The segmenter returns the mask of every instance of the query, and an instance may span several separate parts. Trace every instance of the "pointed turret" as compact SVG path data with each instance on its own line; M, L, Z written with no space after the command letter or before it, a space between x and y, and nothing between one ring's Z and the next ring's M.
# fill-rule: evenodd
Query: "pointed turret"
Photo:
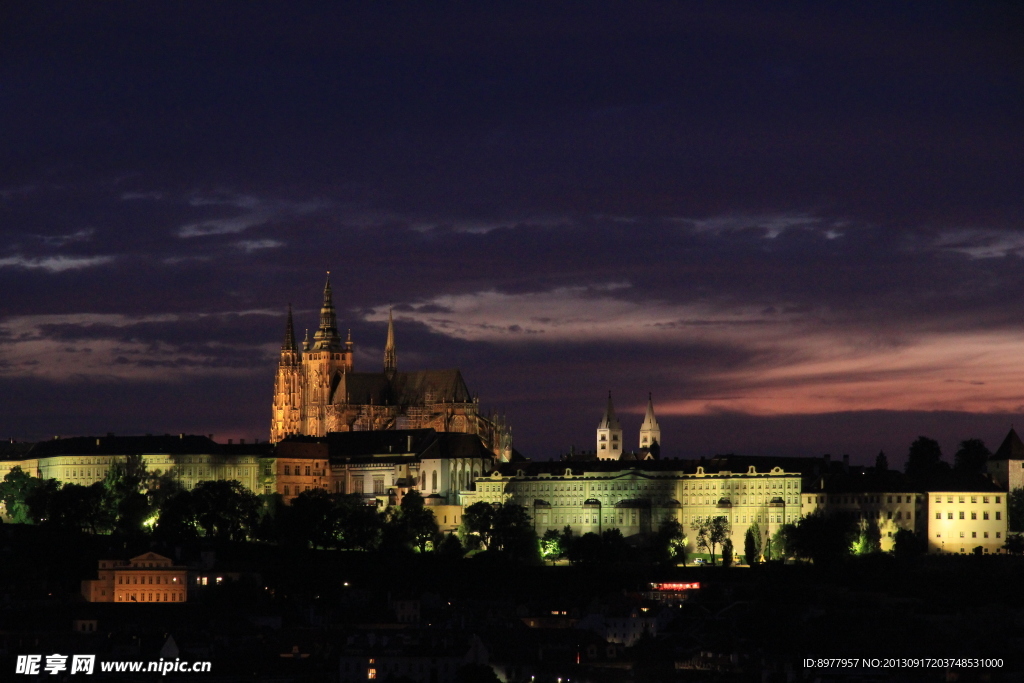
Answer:
M333 304L330 277L330 272L328 271L320 317L320 326L314 336L313 350L321 350L340 351L342 347L340 336L337 329L337 321L335 308Z
M297 353L297 348L295 338L293 319L291 304L289 304L287 318L285 335L282 347L282 352L288 352Z
M281 350L275 385L274 398L272 406L272 419L270 437L271 442L276 442L291 434L298 433L301 427L302 393L302 377L301 358L296 345L291 305L289 303L285 334Z
M597 458L602 459L620 459L622 452L622 431L614 411L611 394L609 390L606 410L597 428Z
M606 410L599 424L599 429L620 429L620 425L615 414L612 399L611 392L609 390Z
M1005 491L1012 491L1019 488L1024 488L1024 443L1011 425L1010 430L1000 446L988 459L986 463L987 471Z
M393 377L397 370L397 361L394 334L393 318L391 310L389 308L389 316L386 343L384 354L384 371L389 379Z
M640 449L644 448L653 449L656 445L660 446L661 435L659 426L654 413L652 396L649 392L649 399L645 417L640 430Z

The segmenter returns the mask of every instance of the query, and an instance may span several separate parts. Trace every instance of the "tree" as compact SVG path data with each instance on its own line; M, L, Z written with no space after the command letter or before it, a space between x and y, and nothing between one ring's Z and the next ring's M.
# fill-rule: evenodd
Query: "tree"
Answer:
M1010 554L1019 555L1024 554L1024 537L1019 533L1013 533L1007 535L1003 548Z
M625 539L620 529L616 528L611 528L603 531L600 535L606 560L610 562L619 561L625 559L630 552L630 548Z
M792 532L795 527L792 523L787 523L777 528L771 539L772 555L777 559L784 561L792 555Z
M910 529L904 528L897 530L893 537L893 547L892 551L895 557L899 559L908 559L922 555L925 551L925 544L923 540Z
M198 523L205 535L223 540L244 541L255 531L259 521L260 501L258 497L237 481L207 480L196 485L192 492L192 498Z
M1009 492L1007 500L1007 522L1009 531L1018 532L1024 532L1024 488L1015 488Z
M488 549L491 543L495 516L495 508L489 503L481 501L467 507L464 512L462 525L467 533L478 535L483 546Z
M949 472L949 465L942 460L941 450L937 441L924 436L919 436L910 447L905 469L907 477L918 482L929 482Z
M443 534L443 538L439 541L435 541L434 548L436 553L443 557L451 559L460 559L465 555L465 550L457 535L452 533Z
M722 545L722 566L726 568L731 567L733 563L733 543L731 538L726 538Z
M654 535L653 542L652 554L655 561L674 565L681 562L685 565L687 559L686 540L686 535L681 524L675 518L667 518L660 523L657 531Z
M4 504L7 514L14 523L34 523L26 501L34 489L42 485L43 480L32 476L22 470L21 466L14 466L4 477L0 487L0 499Z
M884 451L880 451L876 458L875 464L875 468L877 472L884 472L888 470L888 460L886 455Z
M162 502L154 529L154 537L167 545L176 545L194 542L198 537L198 525L196 511L193 502L192 495L188 490L182 489Z
M986 464L991 453L982 440L978 439L968 439L960 443L959 448L954 457L954 471L958 474L966 475L975 474L985 474Z
M322 488L314 488L297 495L283 512L283 525L288 540L296 543L302 547L332 547L336 545L335 529L333 516L336 504L334 497Z
M599 563L604 559L603 546L600 536L592 532L588 532L574 541L568 555L569 560L573 564L595 564Z
M761 541L759 525L754 521L748 528L744 537L744 551L747 564L752 566L760 561L761 549Z
M411 491L403 496L400 506L391 510L386 523L389 533L397 543L414 546L421 552L426 552L427 546L440 531L433 512L425 506L422 496L418 491Z
M337 548L349 550L374 550L380 545L383 528L383 520L374 507L366 504L359 494L343 494L335 497L335 506L332 516L332 532Z
M703 548L709 553L711 563L715 565L715 554L717 546L722 544L731 534L731 526L727 517L719 516L717 517L709 517L697 518L691 527L697 534L696 544L698 548Z
M489 548L493 544L494 549L500 551L512 550L514 546L518 551L523 549L520 545L529 534L525 532L533 530L532 521L527 511L523 506L513 503L503 503L494 512ZM535 531L532 536L536 538Z
M849 516L844 514L826 514L819 509L802 518L796 525L791 533L792 549L795 555L812 561L816 564L830 564L848 555L853 541L857 536L858 531L856 522Z
M553 561L564 555L563 554L560 541L561 539L559 532L554 529L547 529L541 539L541 552L543 559Z
M870 554L880 552L881 534L877 521L873 518L861 521L858 535L852 546L853 552L858 555Z
M104 513L110 517L112 530L116 534L134 536L143 532L143 525L150 516L152 511L147 497L143 492L143 483L148 477L143 455L127 455L124 460L116 459L109 466L102 484L104 489Z
M83 530L96 534L108 523L103 514L103 489L101 483L97 482L89 486L84 486L71 483L53 487L46 502L46 515L48 523L67 530Z

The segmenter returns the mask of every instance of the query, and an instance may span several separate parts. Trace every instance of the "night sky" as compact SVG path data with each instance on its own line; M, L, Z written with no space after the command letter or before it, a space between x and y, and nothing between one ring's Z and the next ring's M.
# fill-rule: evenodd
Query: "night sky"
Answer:
M937 438L950 460L959 440L978 436L994 449L1013 422L1024 428L1024 16L1020 3L788 3L775 7L734 4L546 3L371 3L21 2L0 7L0 435L21 439L97 433L213 433L216 438L268 438L272 383L289 302L299 331L315 327L326 270L331 270L340 328L352 330L358 370L380 369L388 306L395 310L399 370L458 367L485 408L507 413L519 451L547 459L574 446L591 449L607 391L612 390L629 446L635 443L648 393L653 393L667 455L846 453L866 464L883 448L897 465L919 433Z

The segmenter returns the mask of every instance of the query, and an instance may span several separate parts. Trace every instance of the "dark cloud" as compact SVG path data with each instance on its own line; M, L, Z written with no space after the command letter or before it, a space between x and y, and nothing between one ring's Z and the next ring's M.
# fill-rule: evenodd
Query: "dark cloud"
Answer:
M324 271L331 270L343 328L351 328L365 367L378 363L387 307L394 305L404 367L460 366L485 404L507 408L524 451L546 453L589 439L604 392L612 387L636 411L649 390L675 412L665 433L695 452L840 449L843 438L858 458L921 428L979 434L1013 406L1016 372L1007 341L1022 333L1024 82L1021 6L1009 3L927 6L801 2L781 8L617 4L447 7L144 3L62 4L41 2L5 7L0 21L0 341L0 383L8 383L0 426L17 435L134 430L262 434L284 307L294 303L299 334L315 321ZM755 406L796 406L800 392L838 422L833 441L818 436L831 417L749 416ZM921 411L932 379L947 391L942 422ZM38 369L57 362L67 354L67 380ZM899 381L907 384L904 410L892 410Z

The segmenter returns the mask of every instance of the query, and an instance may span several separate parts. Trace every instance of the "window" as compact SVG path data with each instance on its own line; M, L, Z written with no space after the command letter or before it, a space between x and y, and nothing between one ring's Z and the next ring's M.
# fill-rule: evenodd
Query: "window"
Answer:
M286 496L290 495L290 487L287 485L285 485L284 488L284 495Z
M996 511L995 514L995 519L997 520L1001 520L1001 511Z
M941 503L941 496L936 496L935 501L937 503Z
M995 538L999 539L1000 537L1001 539L1001 532L997 531L995 533Z
M972 495L970 499L972 504L975 503L977 503L977 497Z
M965 500L964 496L959 496L958 501L958 502L962 504L966 501Z
M972 538L977 538L977 533L976 531L972 531Z
M961 531L960 533L960 537L963 538L964 538L965 534L965 532Z
M988 520L989 518L989 513L986 511L984 511L983 514L983 520Z
M947 514L947 518L949 519L953 519L953 514L952 512L948 512Z
M984 496L982 501L984 504L988 504L989 500L988 501L988 496Z
M977 512L972 511L971 514L971 518L972 520L976 520L977 518Z
M1000 496L996 496L995 498L995 502L996 504L1000 504L1001 500L1001 498Z
M989 533L990 532L986 531L984 533L983 531L984 538L988 538L989 537Z
M291 474L291 470L290 465L285 465L284 468L284 473L285 475L289 475Z
M959 519L961 519L961 520L965 519L965 513L964 511L960 511L959 514Z

